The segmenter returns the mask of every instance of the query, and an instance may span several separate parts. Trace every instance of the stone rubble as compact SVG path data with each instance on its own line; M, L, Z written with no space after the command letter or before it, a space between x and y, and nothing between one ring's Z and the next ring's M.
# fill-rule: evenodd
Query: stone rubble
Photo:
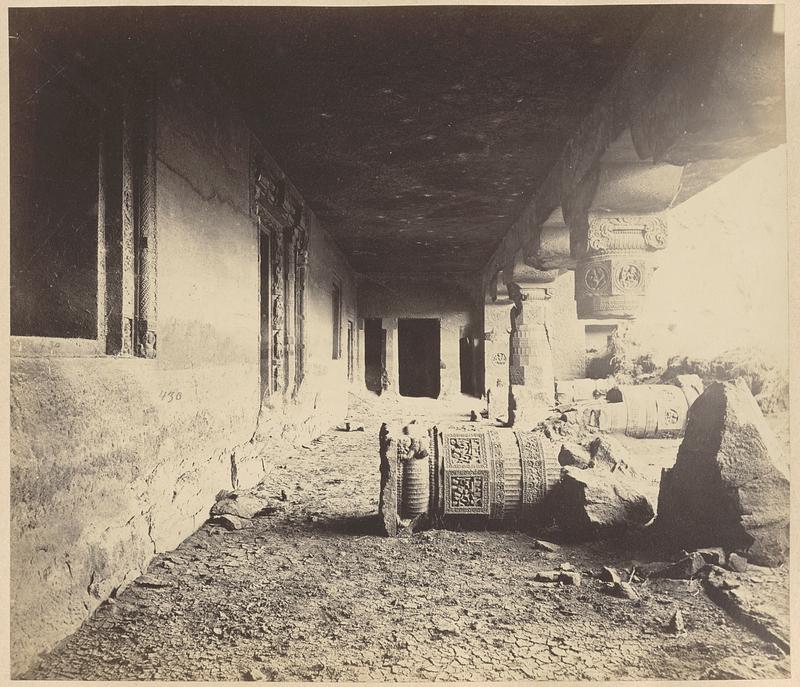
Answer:
M160 586L131 585L112 603L103 604L89 621L25 677L33 679L348 681L461 681L698 679L725 657L743 655L765 657L754 672L763 679L786 676L788 657L770 649L776 639L762 640L726 618L725 611L682 581L637 575L646 565L589 545L539 539L514 531L467 533L433 529L398 538L379 537L373 443L380 423L374 423L374 434L329 432L309 450L271 464L261 495L284 492L291 495L271 517L253 517L249 528L228 530L209 521L173 551L155 558L145 579ZM751 616L756 610L755 598L760 589L785 590L786 574L750 566L744 575L720 569L730 580L728 591L749 588ZM691 637L664 635L664 609L679 606L691 623ZM619 581L603 582L603 567L616 572ZM537 569L552 581L536 583ZM371 475L369 479L353 480L353 474ZM605 469L587 472L616 476ZM335 454L336 462L321 460Z

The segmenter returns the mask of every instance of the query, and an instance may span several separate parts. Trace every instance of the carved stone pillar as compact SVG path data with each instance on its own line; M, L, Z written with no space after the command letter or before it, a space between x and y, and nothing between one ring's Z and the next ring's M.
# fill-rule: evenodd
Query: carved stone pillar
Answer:
M666 223L661 215L617 215L593 213L589 217L589 224L585 252L579 257L576 269L575 289L578 317L582 319L630 319L637 315L645 298L649 281L656 267L654 253L666 247L667 241Z
M139 357L156 358L157 334L157 253L155 188L156 184L155 115L149 111L143 118L141 174L139 192L139 221L137 242L138 246L138 315L136 325L136 352Z
M509 287L509 294L514 304L510 317L508 418L509 425L528 430L547 416L554 404L554 374L551 345L547 328L549 302L552 290L543 283L522 285L513 282ZM555 279L556 274L552 273L548 280Z
M485 392L490 420L498 419L506 420L508 409L509 359L509 341L511 309L513 304L509 298L498 297L497 302L484 304L484 330Z

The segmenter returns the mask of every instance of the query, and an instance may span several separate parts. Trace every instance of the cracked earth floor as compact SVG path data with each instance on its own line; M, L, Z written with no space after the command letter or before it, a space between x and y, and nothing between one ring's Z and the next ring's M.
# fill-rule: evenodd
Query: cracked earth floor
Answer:
M353 426L363 424L365 431L330 431L307 447L268 457L267 485L277 496L282 488L288 497L281 513L254 518L252 528L230 531L207 523L172 552L159 555L148 569L164 586L131 585L114 601L103 604L88 621L24 677L32 679L358 681L688 679L727 677L725 665L749 666L749 677L787 678L788 658L774 645L758 638L714 604L696 581L651 580L635 587L641 596L636 602L608 596L588 573L605 565L631 569L642 554L621 541L562 545L556 553L536 549L531 535L519 532L428 531L390 540L376 533L378 482L377 434L381 421L414 415L425 420L462 420L469 407L467 399L447 416L434 401L355 401L350 417ZM556 568L566 562L585 574L581 587L534 583L536 571ZM650 467L654 475L675 454L678 442L642 443L640 468ZM783 593L786 571L759 569L754 579ZM676 636L665 629L670 616L680 608L687 632Z

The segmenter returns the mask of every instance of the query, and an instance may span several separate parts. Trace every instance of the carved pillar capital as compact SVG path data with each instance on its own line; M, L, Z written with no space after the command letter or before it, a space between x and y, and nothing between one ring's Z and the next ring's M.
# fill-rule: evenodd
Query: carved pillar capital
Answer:
M663 215L617 215L595 213L590 216L586 246L578 261L576 269L575 292L579 317L595 319L612 318L633 318L638 313L645 297L650 278L656 267L653 257L656 251L667 248L667 225Z

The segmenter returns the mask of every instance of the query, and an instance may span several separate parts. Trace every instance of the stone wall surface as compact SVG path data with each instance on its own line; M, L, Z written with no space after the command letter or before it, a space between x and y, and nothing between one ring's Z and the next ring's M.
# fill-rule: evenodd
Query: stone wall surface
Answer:
M578 320L574 295L574 271L569 270L560 275L552 285L547 324L553 357L553 368L556 379L574 379L583 378L586 373L586 346L585 323Z
M258 451L241 451L256 431L260 405L258 236L249 209L250 132L211 84L174 71L158 81L157 145L158 337L156 358L15 356L11 362L11 672L18 675L75 628L109 595L139 575L154 554L174 547L204 521L218 489L252 485L264 471ZM346 413L346 358L332 362L330 294L334 272L342 287L343 322L356 317L353 281L347 264L311 214L306 325L308 357L302 403L288 403L280 410L307 434L319 433ZM267 425L271 410L264 409L260 419Z

